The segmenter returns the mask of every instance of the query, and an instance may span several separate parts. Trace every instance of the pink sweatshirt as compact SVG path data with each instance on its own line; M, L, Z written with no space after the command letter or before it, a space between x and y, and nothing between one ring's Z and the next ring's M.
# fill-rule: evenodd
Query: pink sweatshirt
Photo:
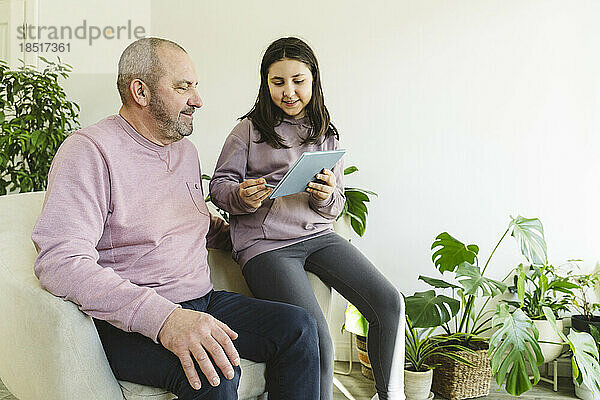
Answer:
M178 303L203 296L212 289L207 260L207 247L227 246L229 236L227 227L222 220L210 216L202 192L200 167L197 152L193 144L186 139L161 147L141 136L120 116L116 115L73 133L61 146L52 163L43 211L35 225L32 238L39 250L34 270L43 287L55 295L76 303L82 311L98 319L105 320L125 331L140 333L156 341L160 328Z

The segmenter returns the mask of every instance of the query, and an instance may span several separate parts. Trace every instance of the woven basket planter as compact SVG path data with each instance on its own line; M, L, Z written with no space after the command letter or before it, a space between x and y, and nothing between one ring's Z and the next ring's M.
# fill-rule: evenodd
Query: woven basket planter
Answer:
M459 355L467 359L473 363L476 367L471 367L445 357L435 357L431 362L440 365L434 369L434 375L433 379L432 390L449 400L458 400L474 398L489 395L490 385L492 377L492 372L487 348L485 349L477 350L475 355L467 352L458 352Z
M370 362L367 351L367 344L366 337L362 336L356 335L355 340L357 348L359 360L361 365L361 374L371 380L374 380L373 374Z

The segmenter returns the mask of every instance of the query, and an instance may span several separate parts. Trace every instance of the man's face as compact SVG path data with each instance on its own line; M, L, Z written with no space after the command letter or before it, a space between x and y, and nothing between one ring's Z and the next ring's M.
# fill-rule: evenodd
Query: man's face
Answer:
M163 68L163 74L159 79L155 88L151 88L151 95L149 105L149 111L156 123L157 129L157 137L164 145L180 140L193 132L193 114L196 108L202 107L202 101L196 89L198 79L191 59L184 51L172 49L160 49L159 53Z

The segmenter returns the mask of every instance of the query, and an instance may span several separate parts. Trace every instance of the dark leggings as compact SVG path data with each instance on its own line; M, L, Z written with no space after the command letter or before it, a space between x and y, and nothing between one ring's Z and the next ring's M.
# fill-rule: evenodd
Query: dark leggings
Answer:
M404 399L403 375L404 367L404 309L402 297L396 289L375 267L363 254L346 240L334 233L330 233L292 245L260 254L249 260L243 268L243 274L253 294L258 298L283 302L303 307L316 318L319 335L319 349L321 357L321 400L332 400L334 350L327 323L313 292L305 271L309 271L317 275L323 282L332 287L356 307L369 322L368 343L368 352L380 400L395 399Z

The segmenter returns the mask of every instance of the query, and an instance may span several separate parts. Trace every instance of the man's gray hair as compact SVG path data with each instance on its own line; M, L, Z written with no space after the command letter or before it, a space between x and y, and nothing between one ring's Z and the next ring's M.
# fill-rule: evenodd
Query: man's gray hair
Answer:
M119 61L118 68L117 87L123 104L126 104L131 98L130 89L130 85L133 80L139 79L146 83L150 88L155 87L161 75L164 73L162 64L157 51L162 48L178 49L184 52L187 52L181 46L174 42L164 39L152 37L140 39L130 44L123 52Z

